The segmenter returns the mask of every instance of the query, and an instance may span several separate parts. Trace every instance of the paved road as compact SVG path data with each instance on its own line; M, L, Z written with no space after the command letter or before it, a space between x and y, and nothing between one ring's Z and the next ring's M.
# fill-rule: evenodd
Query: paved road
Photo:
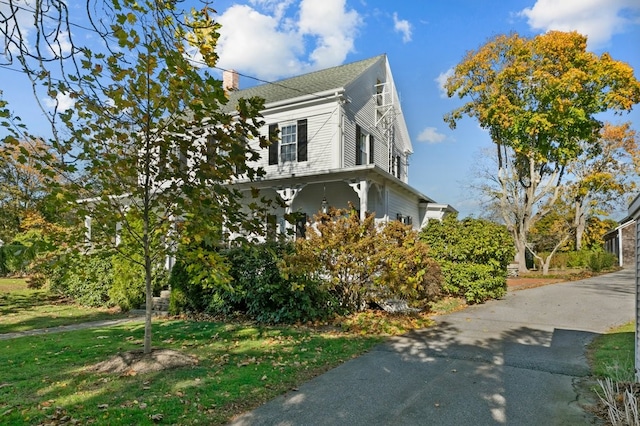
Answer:
M362 356L344 364L292 391L236 419L233 425L481 425L590 425L595 420L582 409L577 384L588 372L584 348L596 334L634 319L634 272L626 270L590 279L512 292L503 300L493 301L459 312L439 317L437 327L393 339Z

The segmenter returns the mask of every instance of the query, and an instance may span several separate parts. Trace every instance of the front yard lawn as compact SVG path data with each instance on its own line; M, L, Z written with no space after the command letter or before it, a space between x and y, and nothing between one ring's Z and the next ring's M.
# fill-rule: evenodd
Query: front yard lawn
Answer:
M44 290L27 289L24 280L2 278L0 282L0 334L32 330L99 320L124 318L128 316L115 310L88 308L72 303L65 299Z
M118 353L142 347L144 328L143 323L131 323L109 327L27 337L0 341L0 424L59 424L60 419L78 424L152 424L160 419L167 424L223 424L233 416L255 407L285 391L294 391L297 385L368 350L381 341L382 337L316 331L300 327L264 327L252 325L174 320L155 320L154 325L154 346L175 350L198 359L196 366L150 373L114 375L87 371L87 367L104 360Z

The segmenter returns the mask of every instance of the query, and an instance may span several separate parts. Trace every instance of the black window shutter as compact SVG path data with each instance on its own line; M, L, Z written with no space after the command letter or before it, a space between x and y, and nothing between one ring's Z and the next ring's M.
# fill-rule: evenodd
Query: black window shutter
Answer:
M306 118L301 120L298 120L297 125L297 162L307 161L307 122Z
M278 165L278 157L279 145L277 135L277 131L278 127L277 124L269 124L269 139L273 142L269 145L268 162L269 165Z
M374 139L373 135L369 135L369 164L374 164L375 160L374 155Z
M356 150L356 165L361 165L362 163L362 157L360 148L361 130L360 126L356 124L356 142L355 146Z
M212 135L208 135L206 141L206 160L207 164L213 167L215 167L216 163L216 144L215 137Z

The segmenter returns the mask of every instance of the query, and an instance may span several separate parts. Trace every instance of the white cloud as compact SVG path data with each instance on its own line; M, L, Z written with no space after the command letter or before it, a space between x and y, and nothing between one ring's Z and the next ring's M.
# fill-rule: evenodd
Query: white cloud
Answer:
M234 5L227 10L219 17L218 21L222 26L220 31L219 50L219 65L223 68L231 68L266 79L273 79L284 75L298 73L302 67L301 63L296 56L303 51L302 39L293 31L284 30L279 27L280 23L275 17L263 14L246 5Z
M348 53L353 50L354 42L361 19L355 10L345 10L345 0L302 0L300 4L300 18L299 27L300 33L306 36L316 37L316 47L310 55L313 68L320 69L341 64L345 59Z
M398 19L398 15L394 12L393 16L394 26L394 30L402 34L402 38L404 43L410 42L412 39L412 27L409 21L403 20Z
M33 20L33 14L29 12L36 6L35 0L16 0L11 3L2 1L0 4L0 16L5 17L12 17L3 23L3 33L14 34L8 47L8 51L3 54L8 57L11 54L19 54L20 49L15 44L23 44L23 48L25 47L30 50L34 48L29 39L34 29ZM15 24L19 27L22 40L18 39L18 33L14 31Z
M43 102L45 106L51 109L57 108L57 112L63 112L71 108L75 105L75 100L70 97L68 93L63 93L59 92L56 97L56 99L48 98L44 98Z
M432 144L434 144L442 142L446 139L446 135L438 132L437 128L433 127L426 127L418 136L418 141L422 142L426 142Z
M437 82L439 90L440 90L440 97L442 98L446 98L448 97L447 92L445 88L445 85L448 78L453 75L454 71L453 67L448 69L448 70L444 72L439 74L437 78L434 80Z
M222 25L218 47L219 61L218 65L223 68L231 68L269 80L341 64L354 48L354 42L362 19L355 10L347 10L345 0L251 0L249 5L233 5L218 17L218 22Z
M532 29L546 31L550 30L571 31L576 31L588 37L588 43L591 48L598 48L606 45L615 33L623 32L626 26L639 23L640 3L636 0L537 0L533 7L523 9L518 15L526 17L529 25Z
M65 31L57 33L56 38L50 46L51 53L56 56L59 57L65 56L70 54L73 46L70 41L69 33Z

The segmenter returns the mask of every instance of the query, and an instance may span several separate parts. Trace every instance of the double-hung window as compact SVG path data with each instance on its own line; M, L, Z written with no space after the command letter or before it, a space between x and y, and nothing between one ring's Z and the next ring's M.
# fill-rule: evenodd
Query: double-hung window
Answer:
M295 162L297 158L297 124L289 124L281 127L281 135L280 158L282 162Z
M375 163L374 150L374 140L373 135L365 133L360 126L356 124L356 165L371 164Z
M269 127L269 137L272 143L269 147L268 164L273 165L281 164L287 162L300 162L307 161L307 119L302 119L295 122L279 124L271 124Z

